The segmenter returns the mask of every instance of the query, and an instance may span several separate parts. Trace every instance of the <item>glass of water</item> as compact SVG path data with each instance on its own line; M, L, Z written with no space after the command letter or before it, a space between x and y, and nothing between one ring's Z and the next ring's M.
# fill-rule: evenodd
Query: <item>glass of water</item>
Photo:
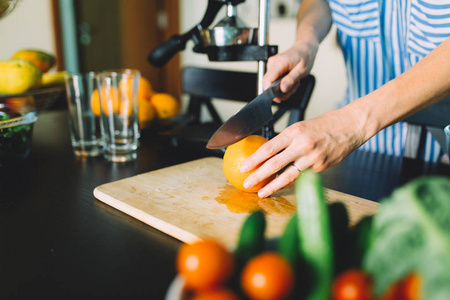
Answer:
M95 77L97 73L91 72L82 74L76 73L67 74L65 78L67 99L69 114L69 123L71 138L71 142L73 149L75 155L82 157L97 156L103 153L103 145L101 137L100 124L100 112L96 103L95 95L97 92Z

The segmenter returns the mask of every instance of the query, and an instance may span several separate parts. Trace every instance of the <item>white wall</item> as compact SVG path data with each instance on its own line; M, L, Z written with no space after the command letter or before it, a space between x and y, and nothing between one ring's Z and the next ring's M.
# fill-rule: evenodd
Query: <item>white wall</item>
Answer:
M15 10L8 16L0 21L0 59L7 59L18 50L22 48L36 48L55 53L55 43L53 33L50 0L21 0ZM324 112L333 109L343 96L345 91L346 81L343 59L335 40L335 33L334 28L321 45L312 73L316 76L317 84L305 117L310 118ZM204 54L193 53L192 48L194 43L190 42L181 54L181 65L194 65L212 68L219 68L246 71L257 71L257 62L210 62ZM295 32L295 18L281 19L272 18L270 22L269 35L269 42L279 46L279 52L286 50L294 40ZM180 33L183 33L195 26L202 18L207 6L207 0L180 0ZM258 14L259 0L248 0L238 6L238 16L250 27L256 27L258 23ZM225 120L237 111L242 105L221 102L222 106L220 113ZM225 17L225 9L222 9L215 22ZM272 3L282 0L272 0Z
M316 78L316 86L306 113L306 118L310 118L327 111L334 109L345 93L346 85L345 68L341 52L336 43L335 27L333 27L330 33L322 43L313 68L312 73ZM181 53L181 62L182 66L189 65L193 65L211 68L216 68L246 71L257 71L257 62L209 62L205 54L197 54L192 51L193 43L188 43L186 50ZM271 18L269 25L269 44L278 45L279 52L285 51L294 42L296 20L293 17L284 19ZM190 0L188 1L180 1L180 24L181 28L179 32L183 33L187 31L197 24L203 17L207 4L207 0ZM259 1L255 0L248 0L238 6L238 16L250 27L256 27L258 23L258 13ZM222 101L217 101L221 104L220 112L221 116L226 119L237 111L242 105L236 104L232 104ZM225 10L223 8L213 24L225 16Z
M53 29L51 9L51 4L50 0L20 0L14 10L6 17L0 20L0 60L8 59L17 51L24 48L31 48L43 50L51 53L55 53L55 43L53 33Z

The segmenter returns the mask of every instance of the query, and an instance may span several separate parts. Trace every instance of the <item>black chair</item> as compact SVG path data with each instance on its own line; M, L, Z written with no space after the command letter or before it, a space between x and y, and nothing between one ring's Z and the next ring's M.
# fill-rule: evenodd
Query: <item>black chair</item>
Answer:
M448 97L443 100L430 107L415 114L403 120L408 123L408 130L405 143L404 157L415 159L420 159L425 151L425 135L427 131L431 132L434 138L438 141L442 148L446 151L446 145L444 129L446 125L450 124L450 97Z
M205 149L207 142L214 133L224 122L221 118L213 102L213 99L220 99L247 103L257 96L257 73L221 70L193 67L187 67L182 70L181 81L182 79L182 90L184 94L188 95L189 101L186 113L188 117L189 121L179 125L170 130L163 133L166 136L170 137L172 144L176 146L181 145L194 145L201 149ZM266 128L266 134L267 136L267 129L272 136L276 134L273 129L274 124L286 113L289 113L288 125L304 119L305 111L315 85L315 79L313 75L309 75L302 79L300 86L294 94L288 99L279 104L273 103L276 108L273 119ZM210 116L211 121L204 122L202 114L205 110Z

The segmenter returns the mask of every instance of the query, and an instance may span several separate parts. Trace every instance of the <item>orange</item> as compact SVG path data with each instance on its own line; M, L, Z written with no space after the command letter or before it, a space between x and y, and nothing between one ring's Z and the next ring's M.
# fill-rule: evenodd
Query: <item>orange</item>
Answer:
M106 89L102 87L101 91L102 95L101 93L102 108L106 113L107 116L108 114L111 109L113 113L117 113L119 110L119 100L117 92L117 89L111 88L110 89L109 93L107 93ZM99 93L97 89L95 89L91 96L91 105L94 115L99 116L101 111ZM107 96L109 96L113 99L111 108L107 108L107 104L106 99Z
M138 105L139 113L138 111L139 121L141 127L146 127L147 123L155 118L156 113L154 108L151 104L150 100L154 93L154 92L150 83L146 78L141 76L139 84L138 101Z
M149 80L144 77L141 76L140 79L139 86L138 99L141 101L145 99L145 100L150 101L151 98L154 93L154 92L150 83Z
M178 272L185 280L186 287L196 290L208 290L217 288L223 284L231 276L234 265L234 260L232 254L223 246L217 242L210 240L203 240L190 244L185 244L181 246L177 256L177 268Z
M153 107L150 102L144 99L144 100L139 99L138 106L138 117L141 127L145 127L147 125L146 123L154 119L155 115L155 111Z
M150 83L147 79L141 76L139 81L138 88L138 99L141 100L145 100L150 101L150 99L154 93L154 92ZM127 96L130 96L131 92L131 80L129 79L122 79L122 80L119 84L121 91L129 95Z
M274 252L265 252L253 258L247 263L242 272L241 279L241 284L244 291L251 299L258 300L262 300L285 299L292 292L294 285L294 273L291 266L289 264L282 256Z
M153 119L155 115L154 109L150 103L150 99L154 92L149 81L145 78L141 76L139 83L138 99L139 119L140 122L147 122ZM111 87L110 94L115 99L113 102L113 112L117 113L120 109L121 114L128 115L131 108L131 101L128 106L126 105L120 105L118 98L117 91ZM100 115L100 106L98 90L96 88L91 96L91 106L94 114L98 116ZM120 91L126 94L130 95L131 91L130 86L131 85L124 81L119 84ZM102 100L102 104L104 104L105 100ZM104 95L105 91L101 94Z
M178 101L171 95L166 93L156 93L151 97L150 101L154 108L156 112L157 117L161 119L165 119L174 117L179 113L180 109L180 105Z
M261 136L251 135L234 144L228 146L223 157L223 170L226 177L229 182L235 187L240 190L248 192L257 192L265 185L274 178L273 176L265 179L261 182L253 187L249 189L244 188L243 183L248 176L254 171L245 172L245 173L240 172L240 167L244 160L256 151L262 145L267 142L267 139Z

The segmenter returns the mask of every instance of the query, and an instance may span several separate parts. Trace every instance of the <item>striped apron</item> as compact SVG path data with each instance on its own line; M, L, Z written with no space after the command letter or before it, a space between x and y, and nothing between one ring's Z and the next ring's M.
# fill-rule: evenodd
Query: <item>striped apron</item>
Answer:
M348 87L342 106L373 91L401 74L410 68L450 36L450 0L348 0L329 0L332 18L338 29L338 37L343 53L347 71ZM381 131L363 145L360 149L398 156L402 156L404 151L406 134L408 126L405 122L399 122ZM438 161L442 156L444 151L428 132L425 139L425 146L421 159L428 161Z

